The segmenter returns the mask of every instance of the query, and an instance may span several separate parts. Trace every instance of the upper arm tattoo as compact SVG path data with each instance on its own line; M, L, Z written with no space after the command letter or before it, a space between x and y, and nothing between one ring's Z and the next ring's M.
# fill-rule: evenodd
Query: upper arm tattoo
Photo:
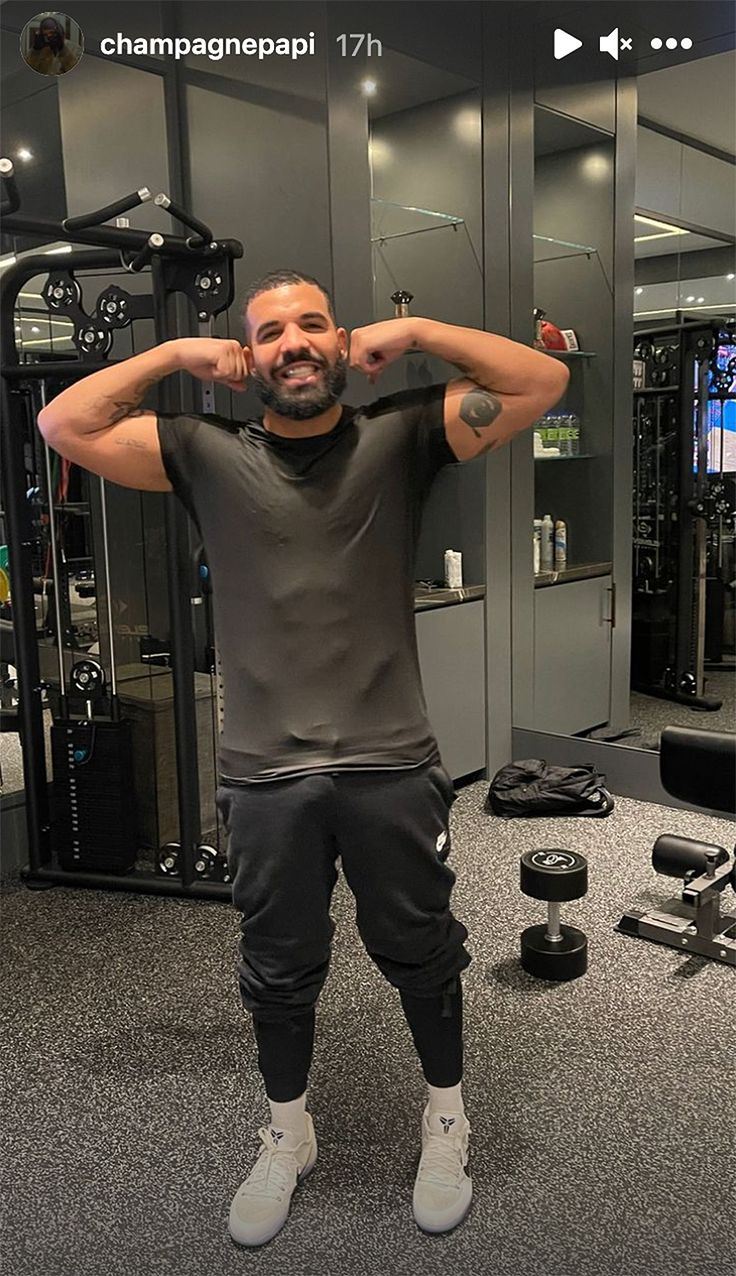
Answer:
M482 437L479 430L492 424L502 410L502 405L498 398L489 391L480 386L471 390L463 396L459 409L460 419L472 429L476 437Z
M139 399L127 402L121 401L114 401L114 406L115 410L111 413L107 424L112 425L116 424L126 418L139 417L145 414L145 409L140 406Z
M136 386L130 387L135 397L127 401L112 400L114 410L110 414L107 424L109 426L116 424L127 417L138 417L144 415L146 410L140 406L142 400L152 386L156 384L158 378L154 377L141 382Z

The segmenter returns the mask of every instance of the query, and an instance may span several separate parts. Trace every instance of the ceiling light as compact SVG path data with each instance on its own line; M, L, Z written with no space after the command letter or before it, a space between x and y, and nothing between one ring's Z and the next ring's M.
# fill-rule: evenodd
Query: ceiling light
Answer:
M40 329L36 326L35 325L31 327L31 332L32 334L36 334L40 333Z
M639 213L634 213L634 220L646 226L650 226L655 228L655 233L635 235L634 242L642 242L647 240L673 236L679 236L691 233L681 227L677 227L663 221L649 217Z
M726 279L730 281L733 281L735 277L734 273L731 273L727 274Z
M21 148L17 153L18 158L27 162L33 158L33 154L26 148Z
M377 81L370 79L363 80L361 86L365 95L374 95L377 90Z
M651 310L647 311L635 312L638 317L653 315L672 315L674 307L671 306L666 309ZM727 303L724 307L724 303L704 305L701 309L708 310L717 310L724 311L724 309L733 309L733 303Z
M640 296L643 292L643 287L637 287L635 290L635 294Z
M704 297L698 297L697 299L697 303L700 304L701 304L705 301Z
M695 301L695 299L694 295L691 295L686 298L687 303L691 303Z

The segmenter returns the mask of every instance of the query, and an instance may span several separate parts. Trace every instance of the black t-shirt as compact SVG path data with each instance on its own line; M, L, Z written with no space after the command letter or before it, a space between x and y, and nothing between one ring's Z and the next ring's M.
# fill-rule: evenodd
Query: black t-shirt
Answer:
M416 642L414 606L414 569L422 506L439 469L457 461L446 440L443 422L443 384L398 393L361 408L343 406L341 420L328 434L294 440L266 431L261 420L239 424L217 416L159 414L158 430L164 466L174 490L200 528L211 577L214 625L223 685L223 721L218 750L220 781L227 784L279 780L315 772L416 767L439 758L422 691Z

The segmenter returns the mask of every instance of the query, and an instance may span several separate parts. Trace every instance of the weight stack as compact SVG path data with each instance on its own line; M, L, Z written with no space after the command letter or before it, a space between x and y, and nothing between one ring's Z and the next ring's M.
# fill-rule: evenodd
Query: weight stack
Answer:
M61 719L51 725L51 745L53 772L53 807L52 846L60 867L72 871L93 871L119 874L128 872L134 867L137 855L136 820L132 771L132 746L130 724L126 721Z

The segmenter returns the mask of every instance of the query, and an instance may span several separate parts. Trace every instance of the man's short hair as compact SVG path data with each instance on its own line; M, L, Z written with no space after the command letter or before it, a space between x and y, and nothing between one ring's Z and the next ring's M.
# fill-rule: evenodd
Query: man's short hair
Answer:
M270 272L257 281L250 284L244 295L242 303L242 318L246 336L248 340L247 310L252 300L263 293L285 285L304 283L316 286L326 298L329 314L332 320L336 324L333 304L331 296L327 288L315 278L303 273L285 269Z

